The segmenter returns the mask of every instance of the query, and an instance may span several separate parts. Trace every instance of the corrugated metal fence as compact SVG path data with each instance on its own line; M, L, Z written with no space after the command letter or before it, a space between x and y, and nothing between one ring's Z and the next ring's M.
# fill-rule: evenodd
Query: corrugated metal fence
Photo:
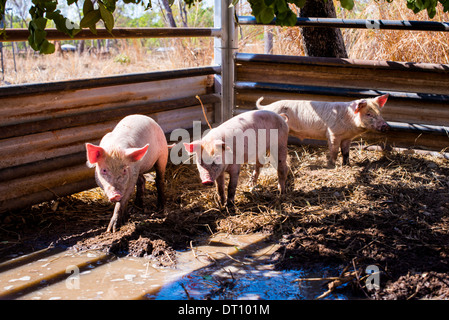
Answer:
M403 63L379 61L263 55L238 53L233 61L236 39L233 9L219 10L228 7L226 0L215 0L215 25L219 28L187 29L118 29L113 31L115 38L201 36L216 37L215 60L221 66L127 75L93 79L13 86L0 88L0 213L84 190L95 186L92 169L87 169L84 142L97 143L104 134L112 129L119 120L127 115L137 113L151 115L167 133L176 128L190 128L195 120L204 121L201 108L195 96L199 95L207 110L208 118L220 122L230 116L235 99L235 113L255 108L255 101L261 96L265 96L264 104L281 99L350 100L362 97L369 97L388 92L391 96L383 113L393 130L385 135L364 135L370 141L382 141L399 146L412 146L441 150L449 146L448 128L449 122L449 65ZM297 25L366 28L370 26L369 21L306 18L298 20ZM383 29L424 29L449 31L448 23L390 22L375 21ZM10 41L24 41L28 35L26 29L7 33ZM100 29L97 37L85 30L77 36L86 39L111 36ZM54 40L68 38L55 30L48 30L48 38ZM255 24L254 18L238 17L240 23Z
M235 89L237 110L254 109L256 100L261 96L265 96L264 105L282 99L296 99L330 101L348 101L365 97L372 97L389 92L390 97L382 113L393 129L387 134L364 134L364 138L373 142L383 141L396 146L407 147L428 148L439 151L449 146L449 65L437 64L402 63L398 62L306 57L237 53L236 58L236 76Z
M98 143L102 136L111 130L124 116L137 113L149 115L157 121L167 134L176 128L191 128L193 121L204 121L202 109L196 97L198 95L206 108L209 119L214 119L215 104L220 102L220 96L214 92L214 74L220 73L220 67L201 67L174 71L158 72L93 79L41 84L25 85L0 88L0 212L37 203L84 190L95 186L93 170L86 167L85 142Z

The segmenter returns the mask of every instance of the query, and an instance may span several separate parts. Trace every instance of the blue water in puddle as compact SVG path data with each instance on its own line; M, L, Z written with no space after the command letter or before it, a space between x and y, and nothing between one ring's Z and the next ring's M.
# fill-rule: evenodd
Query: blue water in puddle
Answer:
M260 270L256 267L249 267L245 266L245 269L232 271L233 268L223 268L217 271L210 267L189 274L176 281L165 286L157 293L146 298L160 300L206 299L219 300L223 299L242 300L306 300L315 299L327 290L326 281L308 281L294 282L295 279L307 277L327 277L329 273L338 274L335 269L325 268L318 270L311 271L293 270L282 271L272 270ZM339 293L332 293L324 299L337 300L348 299L348 297Z

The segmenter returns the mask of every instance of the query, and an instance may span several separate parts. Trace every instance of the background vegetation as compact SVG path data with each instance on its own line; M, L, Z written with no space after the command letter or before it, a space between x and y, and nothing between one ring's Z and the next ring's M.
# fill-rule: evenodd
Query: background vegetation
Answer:
M42 55L35 52L26 42L14 43L14 57L11 43L3 43L4 69L2 84L10 84L76 79L127 73L162 70L209 65L213 63L213 39L205 38L181 39L153 39L62 41L59 45L74 45L76 52L66 52L60 51L50 55ZM343 35L349 58L361 59L440 63L449 63L449 39L445 32L427 32L349 29L342 29ZM173 21L170 21L168 13L162 2L154 3L152 10L144 11L136 7L127 6L119 1L114 13L115 27L168 27L174 22L176 26L201 27L213 27L213 3L205 1L190 7L180 0L171 6ZM264 36L270 32L273 36L271 54L304 55L301 32L298 27L280 27L240 26L238 30L239 40L239 51L244 52L262 53L266 52ZM408 8L406 1L394 1L390 3L373 0L356 1L352 11L341 8L340 2L336 1L337 17L342 18L409 20L429 20L428 14L424 11L416 14ZM6 12L6 25L16 28L26 28L31 18L27 12L29 4L27 0L8 0L14 9ZM449 21L448 13L444 13L443 6L438 5L433 21ZM248 2L241 0L236 6L241 15L251 14L252 10ZM60 10L74 19L79 12L70 12L63 6ZM294 12L298 13L298 8L292 6Z

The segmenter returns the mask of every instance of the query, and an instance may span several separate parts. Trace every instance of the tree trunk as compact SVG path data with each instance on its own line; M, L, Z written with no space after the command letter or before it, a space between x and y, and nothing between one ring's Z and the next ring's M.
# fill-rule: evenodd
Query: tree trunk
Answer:
M318 57L329 57L348 58L342 34L340 29L336 28L310 27L305 27L301 29L304 41L304 48L306 55ZM300 17L321 17L336 18L336 11L332 0L325 1L323 0L307 0L305 6L300 11Z
M272 27L270 26L264 26L264 54L273 54L273 36Z
M173 15L173 13L168 0L161 0L161 2L165 10L165 14L166 18L167 19L170 26L171 27L173 28L177 27Z

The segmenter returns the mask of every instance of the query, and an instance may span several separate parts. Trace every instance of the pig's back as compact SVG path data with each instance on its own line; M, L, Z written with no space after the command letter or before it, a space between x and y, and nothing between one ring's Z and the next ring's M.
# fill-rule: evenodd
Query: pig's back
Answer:
M282 100L263 107L265 110L269 110L278 113L285 113L289 118L288 124L291 132L295 135L301 138L326 139L327 128L336 126L344 118L347 111L347 103L301 100Z
M149 143L149 149L145 156L140 162L141 166L140 172L144 172L150 170L156 161L161 157L167 158L168 153L168 149L165 135L161 127L150 117L142 115L131 115L122 119L111 132L104 137L101 143L102 146L106 148L111 147L123 149L132 148L140 148Z
M258 130L259 129L277 129L281 131L288 131L288 126L285 120L278 114L268 110L255 110L253 111L249 111L234 117L222 124L218 127L216 129L222 130L226 131L234 129L239 129L243 131L250 129Z

